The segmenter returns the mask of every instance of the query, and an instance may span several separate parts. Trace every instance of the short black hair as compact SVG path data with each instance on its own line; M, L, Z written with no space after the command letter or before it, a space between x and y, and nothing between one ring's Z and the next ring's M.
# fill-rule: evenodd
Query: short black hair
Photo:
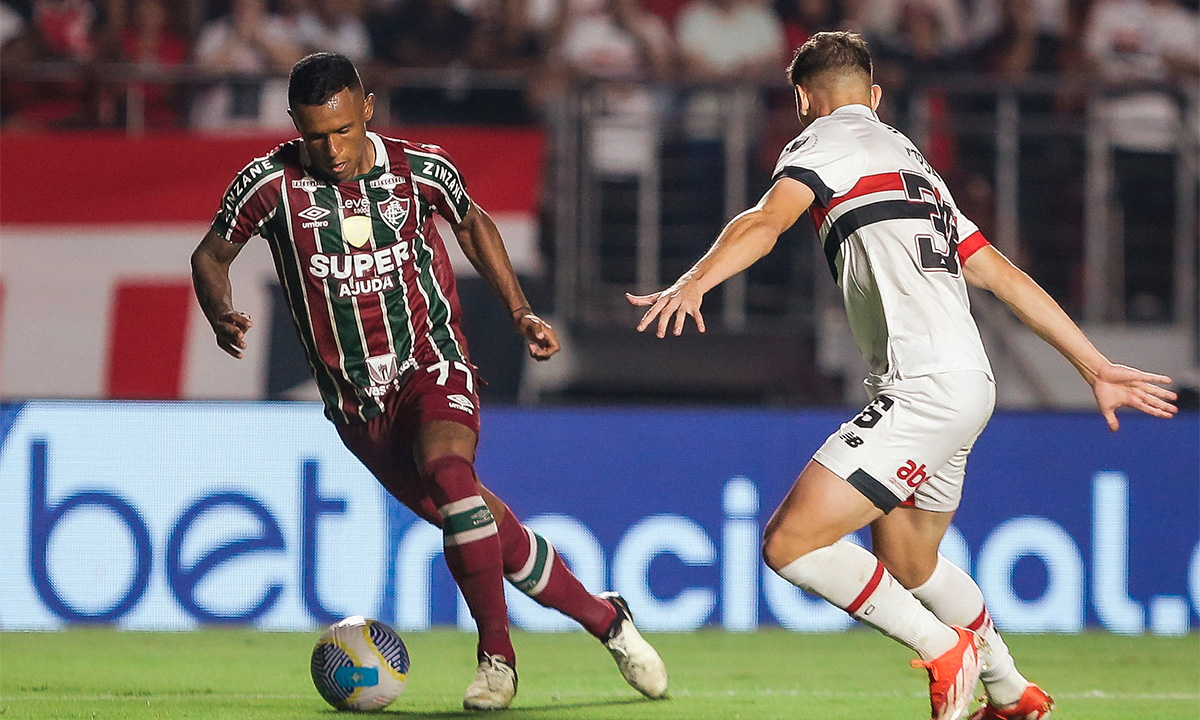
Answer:
M289 106L305 105L312 106L322 105L345 88L360 89L362 85L357 69L351 60L342 54L331 52L321 52L306 56L294 65L289 76L288 93Z
M870 53L866 41L858 33L843 31L817 33L796 50L794 57L788 68L789 79L793 85L801 85L824 73L831 71L848 72L861 72L870 80L874 74Z

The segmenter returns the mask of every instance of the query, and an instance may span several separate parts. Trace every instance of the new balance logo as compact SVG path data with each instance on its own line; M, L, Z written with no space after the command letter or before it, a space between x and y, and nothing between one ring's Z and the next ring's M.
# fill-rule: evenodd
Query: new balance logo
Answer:
M840 435L839 436L849 447L854 448L861 446L866 441L851 432L847 432Z
M329 215L331 211L321 207L313 205L297 213L298 216L306 220L315 221L319 220Z

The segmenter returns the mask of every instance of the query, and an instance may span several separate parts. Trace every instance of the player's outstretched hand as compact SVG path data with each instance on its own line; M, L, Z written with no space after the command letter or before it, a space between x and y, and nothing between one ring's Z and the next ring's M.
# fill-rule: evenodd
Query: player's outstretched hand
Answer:
M551 325L528 309L523 310L514 316L514 324L518 333L529 341L528 349L531 357L540 362L546 361L559 351L560 347L556 332Z
M1148 373L1126 366L1109 363L1099 370L1092 385L1097 404L1111 431L1115 432L1120 428L1115 412L1119 407L1129 407L1158 418L1172 418L1179 409L1171 403L1177 399L1176 393L1161 386L1173 382L1168 376Z
M638 307L650 306L637 325L637 331L642 332L658 318L656 335L660 338L664 338L674 316L673 334L678 337L682 334L687 316L692 316L700 333L705 332L706 328L700 309L704 295L693 284L686 282L679 282L662 291L645 295L626 294L627 301Z
M246 348L244 337L246 331L253 327L253 322L248 314L233 309L220 315L214 323L213 328L218 346L232 356L239 359L243 357L242 350Z

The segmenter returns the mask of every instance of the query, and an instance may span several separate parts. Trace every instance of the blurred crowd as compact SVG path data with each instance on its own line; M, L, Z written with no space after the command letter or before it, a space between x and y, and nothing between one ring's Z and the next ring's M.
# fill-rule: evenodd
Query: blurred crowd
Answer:
M995 228L1001 162L1019 165L1020 228L1008 249L1074 313L1082 296L1085 139L1089 109L1106 116L1115 227L1124 240L1125 317L1159 321L1170 316L1178 182L1188 184L1176 154L1193 124L1200 65L1200 21L1195 0L0 0L0 120L6 128L181 127L220 131L241 127L287 130L286 75L292 63L311 51L336 50L356 60L369 87L380 93L376 115L384 124L541 122L563 107L564 89L592 82L600 84L589 100L589 161L596 174L630 191L655 156L663 161L664 227L684 212L687 238L704 237L722 222L726 152L721 144L732 109L754 106L749 184L769 179L776 153L796 132L795 110L784 72L794 50L816 31L846 29L862 32L872 44L878 82L885 88L884 119L912 134L932 164L954 184L959 204L985 229ZM1019 123L1023 134L1003 161L999 132ZM756 88L750 103L730 101L732 88ZM676 250L689 264L697 251L687 241ZM600 228L605 243L630 233ZM1000 92L1015 89L1004 116ZM604 251L618 259L630 253L621 247Z
M84 68L123 62L137 67L148 80L143 97L145 122L152 126L188 124L213 127L279 122L258 112L281 86L257 81L264 76L279 78L305 53L336 49L358 62L366 73L383 77L394 68L438 69L451 85L475 71L490 71L521 87L527 105L536 109L544 94L579 78L784 83L782 70L794 49L816 31L835 29L859 30L873 42L881 83L894 92L948 72L975 70L1014 80L1041 73L1099 73L1111 83L1157 82L1197 74L1200 28L1194 0L5 0L0 3L0 68L6 71L2 114L5 123L88 125L121 124L126 99L85 74L68 77L53 87L30 85L20 67L40 61L63 61ZM220 75L241 79L210 87L201 81ZM492 106L512 108L503 96Z

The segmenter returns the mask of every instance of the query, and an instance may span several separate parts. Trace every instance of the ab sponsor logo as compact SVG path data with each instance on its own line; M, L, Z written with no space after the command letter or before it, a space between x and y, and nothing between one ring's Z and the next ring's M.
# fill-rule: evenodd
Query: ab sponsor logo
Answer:
M895 471L896 477L906 482L909 487L915 488L928 479L925 464L917 465L916 462L910 459L902 466Z

